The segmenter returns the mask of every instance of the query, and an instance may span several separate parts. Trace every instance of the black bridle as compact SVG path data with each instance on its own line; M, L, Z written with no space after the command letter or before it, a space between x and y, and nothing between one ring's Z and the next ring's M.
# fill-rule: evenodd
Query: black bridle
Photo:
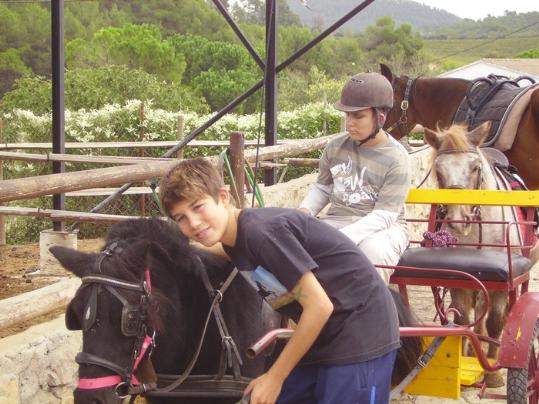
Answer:
M69 329L82 329L86 331L100 324L96 317L97 307L97 295L100 289L107 291L122 304L121 327L122 334L127 337L135 337L130 361L128 365L124 367L96 355L84 352L79 352L75 359L78 364L98 366L113 371L117 376L97 378L80 378L78 388L82 390L89 390L107 387L114 387L117 395L122 398L130 395L143 393L155 389L155 383L140 383L134 374L142 360L150 357L155 344L155 330L147 324L149 301L151 293L150 271L146 268L145 279L140 282L131 282L119 279L102 274L102 263L106 258L111 256L115 249L119 249L117 243L113 243L101 253L97 263L97 273L82 277L82 284L80 289L91 287L91 292L83 316L84 327L80 327L67 321L66 322ZM137 304L131 304L118 290L123 290L139 293L139 300Z
M400 104L400 108L401 114L398 120L386 130L388 133L392 131L397 128L401 131L402 136L406 135L405 134L402 128L406 129L406 125L408 121L407 112L410 106L411 97L412 89L415 83L415 79L408 78L405 89L404 96Z

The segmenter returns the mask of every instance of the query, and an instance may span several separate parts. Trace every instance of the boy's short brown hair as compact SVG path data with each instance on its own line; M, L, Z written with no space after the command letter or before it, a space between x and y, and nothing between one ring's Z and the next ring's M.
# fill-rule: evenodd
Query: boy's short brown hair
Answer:
M219 191L224 185L221 173L206 159L199 157L198 158L182 160L167 173L161 180L159 186L159 193L162 206L166 213L168 214L173 205L184 200L193 200L203 198L210 196L217 202Z

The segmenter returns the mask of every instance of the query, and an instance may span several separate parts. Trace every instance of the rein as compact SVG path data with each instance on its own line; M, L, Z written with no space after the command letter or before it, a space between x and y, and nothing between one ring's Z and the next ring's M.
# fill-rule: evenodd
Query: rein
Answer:
M211 317L213 312L216 316L217 321L217 312L221 313L219 305L223 298L224 294L239 271L235 267L223 284L220 289L217 290L212 287L205 269L202 271L203 277L203 281L210 294L210 298L213 295L212 301L207 315L205 321L203 330L201 334L197 348L183 374L178 377L177 380L165 387L153 390L151 395L159 395L159 393L166 393L170 392L182 384L190 374L199 356ZM233 340L230 336L227 331L226 335L221 332L221 328L218 321L219 330L224 344L224 340L231 341L234 347L234 353L236 354L240 364L242 365L241 358ZM228 359L229 363L235 364L236 363L231 356ZM221 355L221 365L223 365L223 355ZM224 318L221 319L226 330L226 324L224 324ZM236 377L236 370L234 366L234 372ZM239 364L237 369L239 373Z

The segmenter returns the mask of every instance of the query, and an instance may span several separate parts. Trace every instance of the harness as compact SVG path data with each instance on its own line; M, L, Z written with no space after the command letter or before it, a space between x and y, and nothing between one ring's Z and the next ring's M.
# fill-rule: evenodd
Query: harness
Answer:
M145 278L141 283L127 281L102 274L102 265L104 260L112 255L115 249L120 249L115 242L101 253L97 263L98 272L82 277L82 284L79 290L88 287L92 288L91 293L84 312L82 325L73 319L70 305L66 313L66 325L68 329L88 331L100 322L97 316L97 295L101 287L112 295L122 303L121 328L122 334L127 337L135 337L134 346L131 356L132 360L128 366L124 367L93 354L79 352L76 356L76 363L81 364L98 366L113 371L116 375L94 378L80 378L78 389L89 390L113 387L118 397L122 399L131 396L131 401L138 395L148 393L157 396L161 395L166 396L187 380L198 359L212 314L216 321L221 338L222 344L218 373L214 376L207 376L211 381L231 383L225 377L225 373L228 368L232 368L234 381L246 386L240 372L242 361L239 351L229 332L223 315L219 305L226 291L238 273L236 267L230 274L218 290L213 287L204 266L201 266L202 281L210 297L211 302L195 352L183 373L165 387L157 388L156 382L141 383L134 374L143 359L147 359L151 366L150 357L155 344L156 331L147 325L149 301L151 290L150 269L145 269ZM130 303L118 290L126 290L140 293L139 303L135 305Z

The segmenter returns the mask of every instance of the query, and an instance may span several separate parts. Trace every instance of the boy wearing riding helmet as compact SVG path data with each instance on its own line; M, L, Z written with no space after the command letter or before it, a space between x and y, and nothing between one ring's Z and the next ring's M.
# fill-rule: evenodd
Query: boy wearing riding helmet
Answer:
M403 146L382 129L388 112L393 107L393 91L391 83L383 76L377 73L361 73L350 78L343 88L340 100L335 104L335 108L346 113L346 131L328 143L320 160L318 177L299 207L309 214L316 215L330 202L329 210L319 218L339 229L352 240L365 254L373 264L396 265L408 244L408 234L404 216L405 208L405 201L410 184L410 172L408 155ZM377 269L387 285L391 272L387 270Z

